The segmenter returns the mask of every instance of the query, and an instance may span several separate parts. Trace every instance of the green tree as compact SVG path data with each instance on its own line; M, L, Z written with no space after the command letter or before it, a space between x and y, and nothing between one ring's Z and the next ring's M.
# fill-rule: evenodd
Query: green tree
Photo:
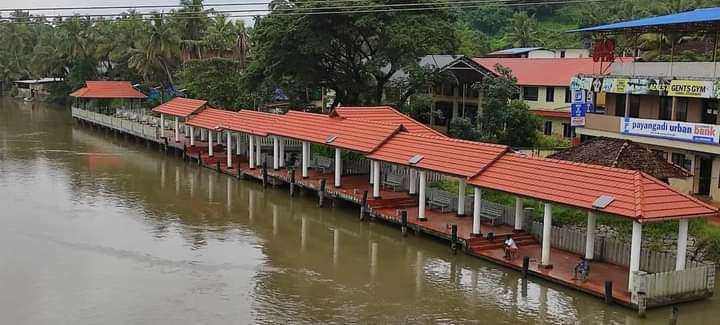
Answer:
M137 48L132 50L132 54L129 60L129 66L137 70L143 77L146 82L153 80L160 81L164 83L174 84L173 75L173 71L180 61L180 38L176 31L166 19L166 18L159 14L155 14L151 22L148 26L143 37L139 40Z
M480 128L479 135L483 141L504 144L516 147L533 147L537 142L537 133L541 124L539 118L529 112L528 106L524 102L512 99L518 97L519 91L517 80L512 74L512 70L497 64L495 69L499 76L493 78L486 78L474 86L481 92L483 98L482 113L479 120Z
M458 44L454 34L446 32L453 29L453 18L450 12L435 10L424 12L410 12L399 15L390 11L371 14L349 13L326 15L289 16L273 14L257 19L253 33L253 62L248 66L247 85L277 84L288 78L294 83L308 87L326 87L336 91L336 103L340 102L345 105L381 103L385 86L398 71L415 64L418 57L429 54L454 52ZM305 12L310 4L299 1L291 1L294 12ZM357 4L381 4L393 2L386 0L366 0ZM344 5L330 3L326 6L340 6Z
M199 98L207 100L211 105L228 109L247 108L253 108L251 97L242 96L247 93L242 90L239 75L242 67L238 61L230 59L212 58L213 59L195 60L191 60L185 63L177 76L182 80L187 93L191 98Z

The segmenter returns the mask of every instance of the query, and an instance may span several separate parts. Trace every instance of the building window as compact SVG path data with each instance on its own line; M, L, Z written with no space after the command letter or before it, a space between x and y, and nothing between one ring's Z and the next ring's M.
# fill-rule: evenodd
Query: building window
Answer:
M672 112L672 97L664 96L663 96L659 98L660 102L659 103L659 114L658 118L661 120L671 120Z
M672 162L688 171L691 171L692 164L691 160L687 159L685 155L680 153L672 153L671 158Z
M530 101L537 101L538 99L538 87L523 87L523 100Z
M571 91L569 87L565 87L565 103L571 103L572 100Z
M551 135L552 133L552 121L545 121L544 128L544 135Z
M546 90L546 102L554 102L554 90L556 90L552 87L547 87Z
M626 95L622 94L615 94L615 116L625 117L626 99Z
M676 114L675 119L677 121L681 121L686 122L687 120L688 108L688 99L684 98L677 98Z
M662 150L656 149L652 149L652 150L657 156L663 160L667 161L668 157L668 152Z
M717 124L718 112L718 100L709 100L707 99L703 101L702 123L709 124Z
M574 137L573 136L573 129L569 123L562 123L563 127L563 137L568 138Z

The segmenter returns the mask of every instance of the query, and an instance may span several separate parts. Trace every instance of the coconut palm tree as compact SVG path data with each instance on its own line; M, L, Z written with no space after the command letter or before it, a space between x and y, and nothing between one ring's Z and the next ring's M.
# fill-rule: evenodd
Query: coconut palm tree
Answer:
M538 36L538 26L534 15L530 15L525 11L515 12L510 20L509 30L506 35L506 40L514 47L528 47L537 45L541 42Z
M146 34L139 40L137 48L132 50L131 56L129 59L129 66L137 70L143 77L145 81L151 81L151 78L159 81L165 73L166 81L172 84L174 83L172 71L180 60L180 45L181 41L177 32L161 14L155 14L144 32Z

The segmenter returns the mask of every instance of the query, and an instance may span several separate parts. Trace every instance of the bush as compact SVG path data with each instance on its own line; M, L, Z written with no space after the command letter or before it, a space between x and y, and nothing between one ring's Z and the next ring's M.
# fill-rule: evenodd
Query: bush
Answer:
M448 136L453 138L457 138L467 140L476 141L480 139L480 134L475 128L475 126L469 118L460 118L456 117L451 120L449 124L448 131Z

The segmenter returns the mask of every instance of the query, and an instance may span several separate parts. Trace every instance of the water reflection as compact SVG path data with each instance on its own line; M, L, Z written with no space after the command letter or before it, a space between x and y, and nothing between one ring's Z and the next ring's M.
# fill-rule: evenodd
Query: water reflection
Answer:
M532 279L521 279L518 274L464 255L452 255L446 244L415 236L401 237L399 230L380 223L357 222L357 210L347 206L319 209L313 196L288 197L287 189L264 189L256 183L238 180L192 165L150 146L85 127L73 127L65 111L40 105L30 112L4 100L0 109L0 205L5 207L0 220L0 291L11 294L0 295L0 312L7 324L58 323L330 323L510 323L514 324L559 323L643 324L666 323L668 310L651 311L645 320L622 308L605 306L601 300ZM681 324L720 317L714 299L681 307Z

